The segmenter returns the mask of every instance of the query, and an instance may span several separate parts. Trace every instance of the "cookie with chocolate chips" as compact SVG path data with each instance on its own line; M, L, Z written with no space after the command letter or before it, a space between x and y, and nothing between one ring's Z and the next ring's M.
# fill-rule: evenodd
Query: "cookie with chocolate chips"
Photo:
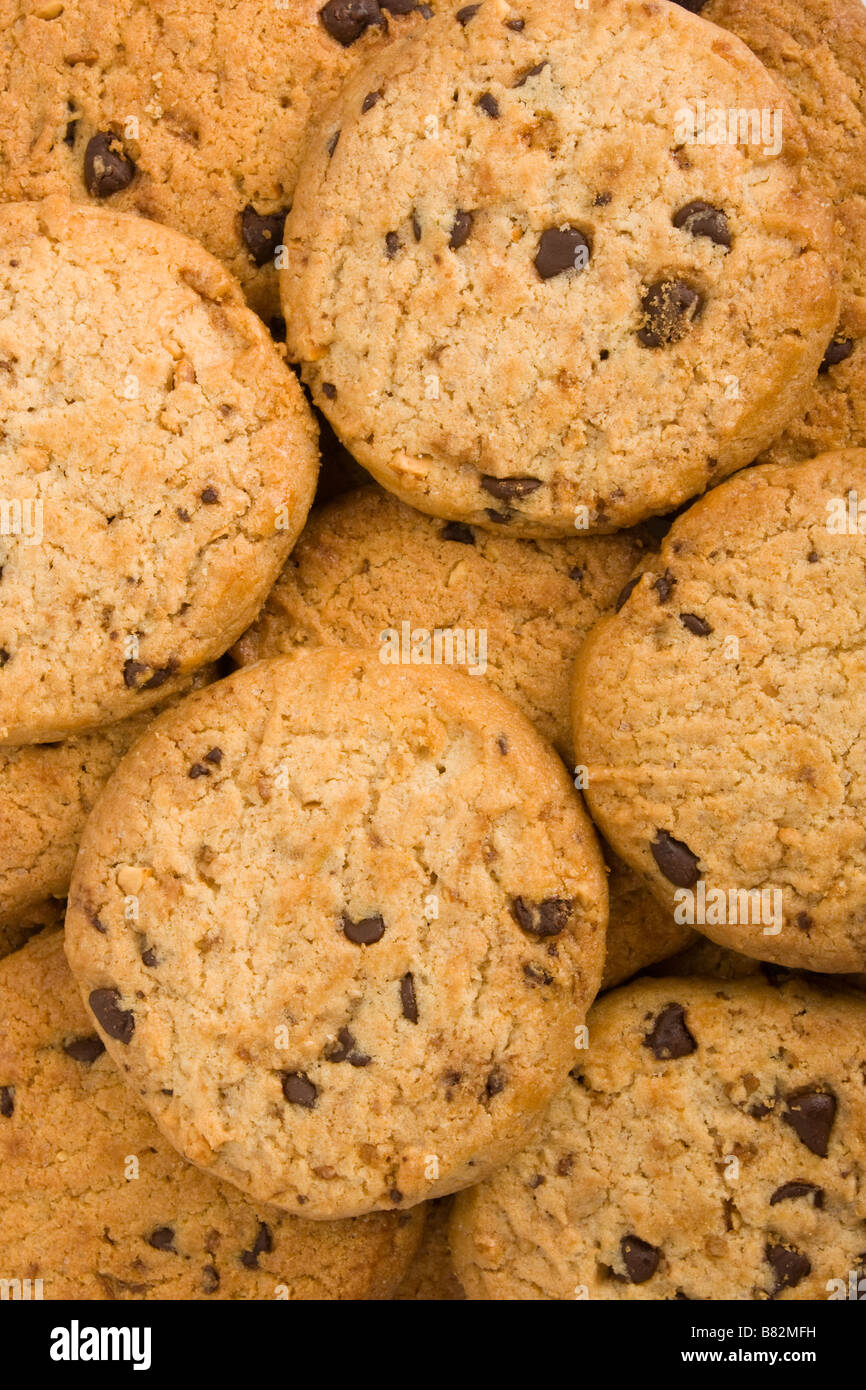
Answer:
M313 498L318 460L312 417L295 376L286 368L261 321L247 308L239 286L215 259L187 237L138 217L50 199L0 207L0 555L0 744L46 743L138 713L188 685L191 673L223 652L250 623L287 556Z
M234 0L229 6L191 5L188 0L146 0L130 12L101 0L49 5L40 0L0 0L0 200L40 198L56 192L141 215L193 235L239 279L251 304L267 321L280 313L275 259L298 173L308 127L357 63L382 47L390 35L422 25L431 8L408 0Z
M793 466L763 464L729 480L675 520L658 553L634 578L618 614L601 618L579 654L573 689L576 754L587 770L589 808L609 843L680 923L751 957L793 967L840 974L866 970L866 681L861 643L866 619L866 503L866 451L848 449Z
M775 988L761 981L715 982L672 978L640 981L605 995L589 1014L589 1045L527 1147L489 1179L457 1197L449 1234L455 1267L470 1299L567 1300L823 1300L847 1290L850 1270L864 1277L866 1204L861 1177L865 1160L866 1108L861 1040L866 1024L866 1001L843 989L832 993L795 980Z
M0 964L0 1265L6 1278L38 1281L44 1300L227 1300L250 1299L340 1300L389 1298L410 1265L422 1232L424 1209L403 1213L379 1213L344 1222L306 1222L274 1208L255 1203L181 1159L122 1081L79 998L63 954L61 934L40 937Z
M254 1197L313 1220L407 1207L475 1182L518 1148L574 1062L574 1037L601 979L607 906L604 867L591 825L559 759L518 710L488 684L442 666L384 665L376 653L324 647L256 663L160 715L110 779L87 823L71 886L66 935L69 958L100 1037L168 1138L191 1160Z
M609 532L671 509L752 460L793 415L837 325L838 295L830 258L832 221L824 204L801 184L804 139L782 91L742 43L675 5L618 0L576 8L569 0L486 0L446 14L372 55L347 81L311 139L284 234L289 254L281 276L289 355L300 362L317 404L353 455L391 492L436 517L520 536L567 536L578 528ZM700 102L718 110L775 113L773 129L707 137Z
M796 108L808 144L807 174L813 186L834 207L842 269L842 296L839 314L818 371L788 425L764 452L762 459L774 462L801 461L829 449L866 445L866 189L863 174L866 163L866 11L860 0L709 0L701 14L745 41L789 95Z

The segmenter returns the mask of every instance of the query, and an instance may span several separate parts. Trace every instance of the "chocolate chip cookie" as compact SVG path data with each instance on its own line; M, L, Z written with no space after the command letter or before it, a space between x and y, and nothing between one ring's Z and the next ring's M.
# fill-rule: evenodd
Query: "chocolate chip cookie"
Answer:
M751 48L790 95L798 111L809 149L807 171L814 187L833 205L837 221L842 262L842 297L839 317L814 380L782 434L766 449L762 458L775 462L805 460L824 450L866 445L866 188L863 171L866 166L866 12L860 0L712 0L700 11L704 17L737 34Z
M0 964L0 1265L5 1279L29 1281L30 1296L47 1299L104 1300L370 1299L390 1297L410 1263L422 1233L424 1208L405 1213L380 1213L345 1222L309 1223L247 1199L185 1162L174 1151L125 1086L83 1008L63 954L61 934L40 937Z
M852 993L820 991L799 981L774 988L764 983L667 980L641 981L604 996L589 1015L589 1047L526 1149L491 1178L457 1198L450 1236L457 1272L471 1299L745 1300L845 1298L851 1276L864 1277L866 1091L863 1084L862 1038L866 1022L866 1003Z
M129 9L99 0L47 3L43 0L0 0L0 200L38 198L59 192L165 223L198 238L241 282L251 305L267 319L280 314L275 259L298 173L307 127L356 63L382 45L391 32L422 24L429 7L410 0L255 0L237 0L218 6L181 0L147 0Z
M822 202L802 187L803 138L786 96L742 43L675 5L618 0L576 8L570 0L486 0L433 18L423 31L399 38L352 73L311 140L286 228L287 266L280 274L289 354L301 362L317 403L354 456L387 488L422 510L455 521L530 536L573 535L575 526L608 532L672 508L751 460L782 429L817 370L837 322L838 296L829 259L832 220ZM705 125L706 106L726 119Z
M762 465L730 480L676 519L653 560L628 582L618 614L601 619L579 654L574 685L575 736L579 760L587 766L589 808L610 843L681 923L745 954L787 966L837 973L862 971L866 965L866 673L862 643L866 622L866 525L857 508L866 508L866 450L828 453L798 466Z
M141 218L49 200L41 204L6 204L0 216L0 744L47 742L134 714L185 685L193 671L222 653L251 622L300 530L313 495L318 461L313 421L299 386L258 318L246 307L240 288L216 260L183 235Z
M575 1033L600 983L607 909L604 866L588 819L560 761L520 712L489 685L447 668L382 665L376 653L322 648L256 664L198 693L156 720L109 780L86 826L71 886L66 931L69 958L101 1038L168 1138L190 1159L259 1200L317 1219L408 1207L478 1180L518 1148L574 1062Z

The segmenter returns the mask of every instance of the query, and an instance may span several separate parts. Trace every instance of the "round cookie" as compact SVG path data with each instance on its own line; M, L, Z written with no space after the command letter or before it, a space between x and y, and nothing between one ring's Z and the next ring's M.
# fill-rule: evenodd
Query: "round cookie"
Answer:
M454 1272L448 1240L448 1230L454 1199L447 1196L429 1204L421 1244L394 1297L397 1301L464 1301L465 1295Z
M185 236L135 217L53 201L0 206L0 462L2 601L0 608L0 743L47 742L148 708L187 683L191 672L222 653L252 620L300 531L314 492L318 458L312 419L299 386L233 280L212 257Z
M861 638L866 620L866 541L857 521L857 496L866 497L866 452L850 449L794 466L762 465L730 480L675 521L653 562L629 583L618 614L601 619L580 653L575 670L574 717L579 760L587 766L589 807L608 841L677 918L720 944L781 965L838 973L862 971L866 962L866 673Z
M267 319L280 314L274 257L299 170L307 127L357 62L381 46L389 32L419 25L430 7L395 0L285 0L237 0L220 7L186 0L146 0L130 13L103 0L64 0L63 5L36 0L0 0L0 199L38 199L57 192L148 217L194 236L238 278L252 306Z
M852 994L819 990L798 981L777 988L750 980L726 983L671 979L638 982L604 996L589 1015L589 1048L526 1149L488 1180L457 1198L450 1236L456 1269L470 1299L569 1300L820 1299L846 1297L850 1270L864 1275L863 1233L866 1108L860 1041L866 1024L866 1003Z
M672 508L748 462L780 431L817 369L837 320L838 297L830 263L831 220L824 205L801 187L802 136L784 94L744 45L675 5L622 0L576 9L571 0L485 0L431 20L422 32L400 38L352 73L311 140L286 228L287 266L281 273L289 355L301 362L315 400L353 455L390 491L433 515L525 535L574 535L575 525L608 532ZM699 100L718 108L774 113L779 146L765 143L712 143L696 125Z
M109 1050L168 1137L188 1158L253 1195L313 1220L409 1206L477 1181L519 1147L573 1063L574 1032L599 986L607 908L604 868L590 823L561 763L520 712L489 686L451 669L385 666L372 653L324 648L256 664L197 694L156 720L115 772L87 823L71 886L66 931L69 960Z
M0 965L0 1264L5 1278L40 1281L40 1291L31 1295L49 1300L226 1300L249 1299L338 1300L389 1298L410 1264L422 1232L425 1211L376 1214L348 1222L308 1223L274 1208L252 1204L235 1190L182 1161L134 1099L93 1031L67 966L59 932L35 940Z
M752 49L788 93L797 108L809 151L806 169L816 190L833 204L837 221L842 263L842 297L839 319L818 373L781 435L763 453L762 460L777 462L801 461L830 449L866 445L866 185L863 172L866 167L866 12L860 0L712 0L701 10L702 16L737 34Z

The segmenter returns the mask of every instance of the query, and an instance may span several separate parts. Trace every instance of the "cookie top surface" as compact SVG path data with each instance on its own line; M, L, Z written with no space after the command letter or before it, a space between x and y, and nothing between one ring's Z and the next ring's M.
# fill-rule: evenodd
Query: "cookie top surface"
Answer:
M490 1179L458 1197L450 1234L456 1269L471 1299L822 1299L846 1296L850 1270L862 1275L866 1106L861 1045L866 1007L854 994L823 992L797 982L776 989L762 982L716 982L670 979L638 982L603 997L589 1015L589 1047L526 1149Z
M266 318L280 313L274 257L297 176L307 128L361 56L382 45L389 33L422 24L421 10L396 1L390 9L371 0L236 0L216 7L201 0L145 0L128 11L102 0L64 0L63 5L37 0L0 0L0 198L38 199L61 192L79 201L97 200L117 210L139 213L196 237L242 282L250 304Z
M484 0L399 39L351 75L312 140L285 231L288 258L281 282L289 352L302 362L315 399L357 459L389 490L432 514L529 535L572 535L577 515L595 530L613 530L675 506L754 457L795 409L799 391L814 375L836 322L837 294L827 259L831 222L823 206L800 188L801 137L786 97L741 42L673 4L617 0L576 10L570 0ZM765 111L768 133L756 143L711 143L698 123L698 100L722 111Z
M763 455L768 461L783 462L807 459L827 449L866 445L866 189L863 172L866 167L866 12L860 0L710 0L701 15L738 35L750 47L789 94L797 109L808 148L806 171L814 187L832 203L836 218L842 266L842 294L839 319L820 370L791 421Z
M409 1265L421 1234L424 1213L379 1213L347 1222L311 1223L250 1201L180 1158L132 1096L93 1030L65 961L61 933L41 936L0 965L0 1261L6 1278L41 1279L44 1299L364 1299L389 1297Z
M261 1199L314 1219L410 1205L473 1182L515 1150L573 1062L574 1033L600 981L607 907L603 865L590 824L559 760L518 711L492 688L452 669L382 666L376 654L324 648L257 664L195 695L157 720L120 765L87 823L71 888L66 932L70 962L110 1050L169 1138L189 1158Z
M54 201L0 208L0 489L4 510L0 550L0 741L15 743L53 740L154 704L187 680L190 672L220 654L251 621L300 530L313 494L318 458L311 415L293 374L285 367L261 322L245 305L240 289L218 262L181 234L134 217Z
M574 685L575 736L580 759L587 767L589 805L607 839L650 887L686 923L721 944L779 964L836 972L862 971L866 960L866 743L866 675L864 671L866 524L857 514L858 498L866 498L866 452L851 449L793 466L762 465L730 480L678 518L615 616L601 619L579 654Z

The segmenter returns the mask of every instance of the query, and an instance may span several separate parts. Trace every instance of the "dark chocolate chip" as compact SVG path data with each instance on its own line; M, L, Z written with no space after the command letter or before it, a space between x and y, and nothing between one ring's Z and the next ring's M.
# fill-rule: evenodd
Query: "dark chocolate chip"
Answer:
M560 227L552 227L545 230L540 237L534 263L537 273L543 281L570 270L582 271L588 263L590 254L590 245L585 235L575 227L568 225Z
M697 1042L686 1025L684 1007L677 1003L670 1003L664 1007L655 1020L652 1030L644 1037L643 1046L650 1048L658 1060L676 1059L689 1055L697 1050Z
M458 210L453 223L449 241L450 249L457 250L463 247L469 239L473 223L473 213L465 211Z
M395 1187L390 1189L388 1195L391 1202L395 1205L400 1204L404 1199L403 1193L397 1188Z
M243 1251L240 1256L241 1262L246 1268L254 1269L259 1267L258 1262L259 1256L264 1253L273 1253L273 1241L270 1229L265 1223L260 1223L256 1237L251 1249Z
M657 348L679 341L683 337L700 314L703 304L700 294L684 281L665 279L656 282L649 286L641 300L643 322L636 335L643 346Z
M348 1028L344 1027L337 1033L337 1043L329 1045L325 1050L325 1059L332 1063L346 1062L355 1067L364 1067L370 1063L371 1057L358 1051L356 1045L356 1040Z
M520 88L525 85L529 78L539 75L548 65L548 60L543 60L531 68L525 70L514 84L514 88Z
M422 234L422 230L420 222L416 214L413 212L411 219L411 224L415 241L420 242Z
M14 1101L15 1087L4 1085L0 1087L0 1117L7 1118L11 1118L14 1112Z
M573 899L550 897L537 904L530 904L522 897L517 896L512 900L511 909L513 917L524 931L543 938L559 934L567 925L573 909Z
M542 486L541 480L533 477L498 477L491 475L483 475L481 479L481 486L488 493L500 500L508 500L521 499L533 493Z
M672 221L676 228L685 230L695 237L707 237L716 244L730 249L731 243L730 226L725 212L704 201L696 200L685 205L674 214Z
M679 620L686 629L694 635L701 636L707 636L711 634L712 628L706 620L695 614L691 613L679 613Z
M497 737L496 741L498 749L503 756L507 756L509 749L508 737L500 733Z
M485 513L489 520L497 524L508 524L511 520L513 515L510 511L503 512L499 512L493 509L487 508Z
M129 688L135 689L138 679L148 668L145 664L132 659L128 659L124 662L123 671L124 684Z
M608 206L612 200L612 194L609 192L598 192L593 199L593 206Z
M247 204L241 215L241 228L243 240L250 255L256 265L262 267L273 258L276 248L281 244L287 209L273 214L259 214L251 204Z
M401 244L397 233L392 231L386 234L385 243L386 254L389 259L393 259L398 253L401 248Z
M765 1248L765 1258L772 1267L775 1276L774 1295L787 1288L796 1287L811 1271L811 1262L801 1251L783 1245L768 1243Z
M347 939L355 944L364 945L370 945L379 941L385 933L385 924L382 916L378 914L367 917L356 922L344 913L341 919L342 928Z
M408 971L402 978L400 984L400 990L401 1008L403 1017L412 1023L417 1024L419 1016L413 974Z
M86 1064L91 1064L106 1050L102 1041L96 1034L71 1040L63 1045L64 1052L74 1060Z
M525 20L519 18L515 18L504 21L506 27L514 32L521 32L525 26Z
M661 1252L658 1248L632 1234L622 1237L620 1244L622 1258L625 1265L629 1281L633 1284L641 1284L648 1281L655 1273L658 1267Z
M532 984L549 985L553 983L554 977L548 972L533 962L525 962L523 968L524 975Z
M220 1283L220 1276L218 1271L213 1265L209 1265L202 1268L201 1284L202 1290L205 1294L210 1294L216 1292Z
M200 498L203 503L207 505L213 505L219 502L219 492L216 487L209 485L203 489L200 494Z
M460 25L464 27L475 15L481 9L480 3L462 7L456 14L456 18Z
M492 119L498 119L500 115L500 110L498 102L492 94L487 92L480 97L477 104L480 109Z
M775 1205L782 1201L806 1196L813 1197L813 1204L818 1210L824 1207L824 1190L815 1184L803 1179L788 1181L775 1190L770 1199L770 1206Z
M78 117L67 122L64 135L64 143L70 148L74 147L77 131Z
M337 147L340 137L341 131L337 130L329 139L327 143L327 152L330 158L332 157Z
M845 360L853 353L854 343L852 339L834 337L828 346L818 370L820 374L826 374L830 368Z
M168 681L177 671L180 662L175 658L171 658L165 666L156 669L153 675L140 687L144 690L155 689L160 687Z
M289 1102L310 1109L315 1108L318 1092L316 1087L303 1072L284 1073L282 1079L282 1088L285 1099Z
M383 20L377 0L329 0L319 12L319 17L327 33L343 47L349 47L362 35L369 26L381 24Z
M111 132L97 132L87 143L84 159L84 180L88 191L93 197L105 198L130 186L136 172L136 166L124 151L122 141Z
M371 92L366 95L362 103L361 111L363 115L370 110L382 97L383 94L381 90Z
M141 961L149 968L155 968L158 964L158 958L155 949L151 947L141 952Z
M528 1185L531 1190L536 1190L546 1182L545 1176L541 1174L536 1174L528 1181Z
M795 919L795 924L797 928L805 933L810 932L814 924L811 916L805 912L799 912Z
M505 1089L507 1082L507 1077L504 1071L499 1067L494 1067L489 1074L485 1086L485 1093L489 1099L500 1093Z
M643 575L637 575L631 579L625 584L617 598L615 606L615 612L619 612L623 607L639 582Z
M195 763L190 768L188 772L188 777L193 780L203 777L208 777L211 775L210 770L201 763Z
M837 1102L834 1094L827 1091L819 1091L806 1087L786 1097L786 1110L782 1116L783 1121L791 1127L810 1151L821 1157L827 1157L829 1140L836 1114Z
M659 603L665 603L669 598L677 582L671 571L666 569L665 573L654 581L652 586L658 594Z
M476 545L476 540L472 528L467 524L460 522L448 522L443 527L440 534L443 539L463 544Z
M322 394L328 399L332 400L336 398L338 393L335 385L330 382L322 382Z
M155 1249L164 1252L177 1253L175 1247L175 1232L173 1228L169 1227L157 1227L147 1238L148 1244Z
M404 15L411 13L417 7L417 0L379 0L381 8L388 11L393 14Z
M214 765L218 766L222 763L223 753L220 747L216 746L204 754L204 761L208 762Z
M0 668L4 667L11 659L11 655L6 648L0 648ZM0 570L0 574L2 574L2 570Z
M130 1044L135 1028L134 1012L120 1008L120 992L113 988L101 988L91 992L89 996L89 1005L97 1021L109 1037L126 1045Z
M696 884L701 876L698 866L698 858L685 843L672 837L667 831L659 829L650 847L654 859L660 871L668 881L681 888L691 888Z

